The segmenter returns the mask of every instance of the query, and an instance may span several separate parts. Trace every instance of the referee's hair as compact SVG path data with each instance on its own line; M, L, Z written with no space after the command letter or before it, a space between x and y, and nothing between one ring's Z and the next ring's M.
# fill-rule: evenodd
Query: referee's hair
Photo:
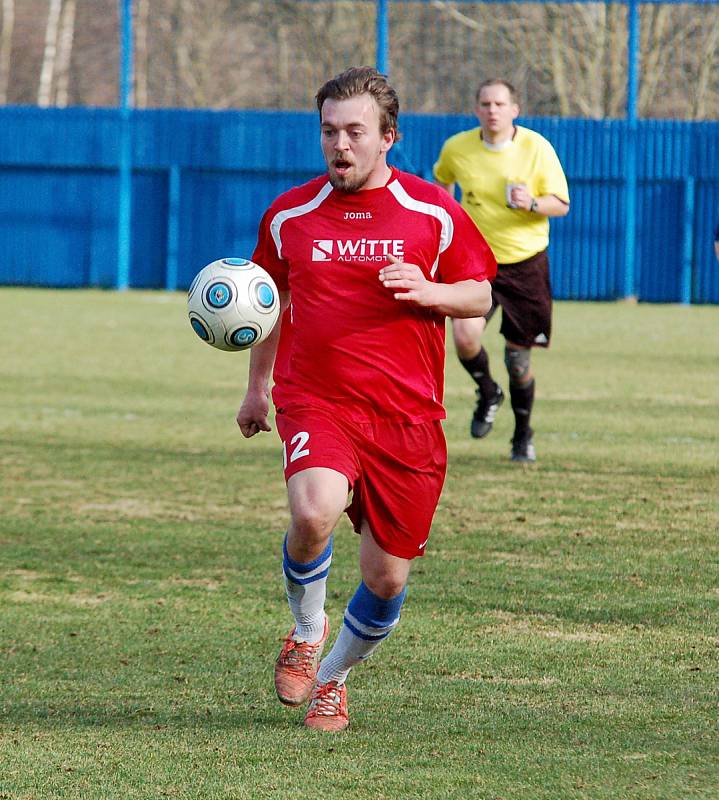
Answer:
M321 121L322 107L326 99L343 100L364 94L370 94L377 103L380 113L380 130L383 135L392 129L395 133L395 141L399 141L400 135L398 127L399 99L396 91L389 83L386 76L369 66L362 66L349 68L328 81L320 88L316 95L316 101Z
M490 86L499 85L505 86L509 92L511 101L516 104L518 102L516 88L508 81L501 78L492 78L482 82L477 89L475 100L479 103L480 94L483 89Z

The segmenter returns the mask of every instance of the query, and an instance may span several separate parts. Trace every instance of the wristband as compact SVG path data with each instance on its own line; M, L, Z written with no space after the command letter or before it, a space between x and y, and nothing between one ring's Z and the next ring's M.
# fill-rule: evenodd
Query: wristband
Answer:
M532 212L537 212L538 208L538 203L536 198L532 198L532 202L531 202L529 211Z

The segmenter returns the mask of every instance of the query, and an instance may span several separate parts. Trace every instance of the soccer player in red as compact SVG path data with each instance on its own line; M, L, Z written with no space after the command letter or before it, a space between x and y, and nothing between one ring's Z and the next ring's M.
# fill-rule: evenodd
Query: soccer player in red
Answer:
M269 430L269 376L274 375L273 399L282 449L291 519L282 549L286 593L295 622L275 664L275 687L281 703L297 706L310 699L304 722L308 727L337 732L348 725L345 681L352 667L367 658L398 623L412 560L424 554L446 471L446 445L442 429L445 317L477 317L489 311L496 262L487 244L466 212L441 188L387 165L387 154L397 139L398 98L384 76L371 67L351 68L324 84L317 94L323 152L328 172L281 195L264 214L253 259L272 275L282 296L283 316L269 337L251 351L248 387L236 419L245 437ZM341 630L330 652L319 662L330 629L324 608L334 526L345 509L360 536L359 561L362 581L347 606Z

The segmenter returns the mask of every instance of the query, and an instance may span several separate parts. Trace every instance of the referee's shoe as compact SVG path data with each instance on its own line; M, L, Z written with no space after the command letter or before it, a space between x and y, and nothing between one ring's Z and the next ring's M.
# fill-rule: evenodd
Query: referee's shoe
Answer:
M522 463L532 463L536 462L536 453L533 441L533 432L531 427L518 434L516 431L511 441L511 453L510 457L512 461Z
M483 396L479 388L476 392L477 396L477 402L471 423L471 436L474 438L483 438L489 434L492 428L497 411L504 401L504 394L500 386L495 383L495 391L491 396L487 397Z

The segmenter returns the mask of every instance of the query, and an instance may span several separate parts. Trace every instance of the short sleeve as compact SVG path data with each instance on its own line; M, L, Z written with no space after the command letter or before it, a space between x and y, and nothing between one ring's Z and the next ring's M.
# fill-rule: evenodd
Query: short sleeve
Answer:
M541 196L546 195L554 195L566 203L570 203L569 196L569 191L566 177L556 152L550 143L545 140L542 152L542 173L540 177L538 194Z
M285 291L289 289L289 264L279 256L276 245L271 233L271 221L274 216L272 208L263 215L258 232L258 240L252 257L253 261L263 267L271 276L280 291Z
M445 143L440 152L438 159L433 167L433 174L435 179L441 183L448 185L456 182L456 178L452 166L452 162L447 143Z
M440 255L438 272L440 281L444 283L453 283L465 280L493 280L496 275L497 263L492 251L475 223L458 203L447 195L446 209L450 214L453 228L449 245Z

